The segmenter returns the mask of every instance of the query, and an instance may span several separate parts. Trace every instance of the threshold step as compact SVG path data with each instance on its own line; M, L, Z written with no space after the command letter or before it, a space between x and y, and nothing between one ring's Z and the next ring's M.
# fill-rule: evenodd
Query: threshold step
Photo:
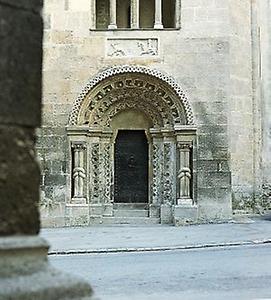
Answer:
M132 210L130 209L123 210L125 209L114 209L113 212L113 216L116 217L148 217L149 211L144 209L136 209Z
M160 218L156 218L140 217L103 217L102 222L104 224L123 224L140 225L144 225L159 224L160 222Z

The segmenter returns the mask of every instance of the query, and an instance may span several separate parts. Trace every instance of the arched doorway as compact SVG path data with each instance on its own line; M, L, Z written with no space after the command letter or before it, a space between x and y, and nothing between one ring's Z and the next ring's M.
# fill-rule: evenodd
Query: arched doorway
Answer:
M71 193L67 205L78 204L90 206L90 217L114 217L114 203L146 203L149 217L159 218L162 223L172 223L174 215L174 207L184 204L193 206L196 202L193 196L194 184L191 179L196 177L193 173L191 161L192 148L195 143L195 129L192 112L188 101L181 89L172 79L157 71L141 67L120 66L104 71L91 81L79 96L73 108L68 129L68 134L71 146L70 167L70 178L67 184Z

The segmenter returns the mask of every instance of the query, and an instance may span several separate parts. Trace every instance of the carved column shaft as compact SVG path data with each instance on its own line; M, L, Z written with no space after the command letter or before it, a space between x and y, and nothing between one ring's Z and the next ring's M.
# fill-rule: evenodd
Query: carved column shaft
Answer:
M139 6L139 0L131 0L131 28L135 29L139 28L139 13L140 15Z
M155 21L154 28L157 29L163 29L162 18L162 0L155 0Z
M184 144L186 143L180 143L179 142L178 147L180 162L180 167L178 172L179 186L179 198L182 203L182 199L191 200L191 191L190 193L191 187L191 180L192 176L190 162L191 145L190 143Z
M162 199L161 190L162 186L163 166L162 147L162 143L158 140L157 139L153 139L153 157L152 161L153 167L153 173L152 194L152 204L158 205L161 204Z
M117 1L115 0L110 0L110 17L108 29L117 29Z
M91 181L90 192L91 194L90 201L92 204L96 204L100 203L101 195L100 179L101 177L101 168L100 163L101 165L100 148L100 144L96 142L95 143L91 143L91 155L90 168L92 176Z
M173 189L175 173L174 170L174 155L173 157L174 149L174 143L172 142L167 141L165 142L164 143L164 163L163 184L164 190L163 192L164 204L173 204L174 196L174 187Z
M86 173L84 166L84 155L85 145L81 144L75 144L71 147L73 147L74 167L73 165L73 199L78 198L82 199L83 197L84 199L84 187L85 183Z

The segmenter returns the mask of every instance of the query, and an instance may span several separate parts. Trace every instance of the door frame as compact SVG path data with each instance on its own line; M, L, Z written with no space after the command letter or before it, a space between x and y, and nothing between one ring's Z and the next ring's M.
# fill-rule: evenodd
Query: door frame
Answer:
M143 128L136 128L132 129L128 128L119 128L115 130L114 129L112 140L113 147L112 152L112 180L113 184L112 193L112 204L116 203L115 200L114 190L115 188L115 149L116 139L118 135L119 131L127 130L128 131L144 131L146 139L148 146L148 179L147 177L148 183L147 182L148 190L148 195L147 202L143 204L145 204L148 209L150 205L152 200L151 190L152 176L152 140L149 129Z

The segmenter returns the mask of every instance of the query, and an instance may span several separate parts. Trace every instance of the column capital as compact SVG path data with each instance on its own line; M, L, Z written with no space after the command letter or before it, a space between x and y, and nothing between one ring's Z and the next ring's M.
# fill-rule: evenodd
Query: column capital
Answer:
M71 149L78 150L85 150L86 148L86 143L84 142L72 142L71 147L73 148Z
M189 150L193 148L192 142L178 142L177 144L177 148L180 149L185 150Z

